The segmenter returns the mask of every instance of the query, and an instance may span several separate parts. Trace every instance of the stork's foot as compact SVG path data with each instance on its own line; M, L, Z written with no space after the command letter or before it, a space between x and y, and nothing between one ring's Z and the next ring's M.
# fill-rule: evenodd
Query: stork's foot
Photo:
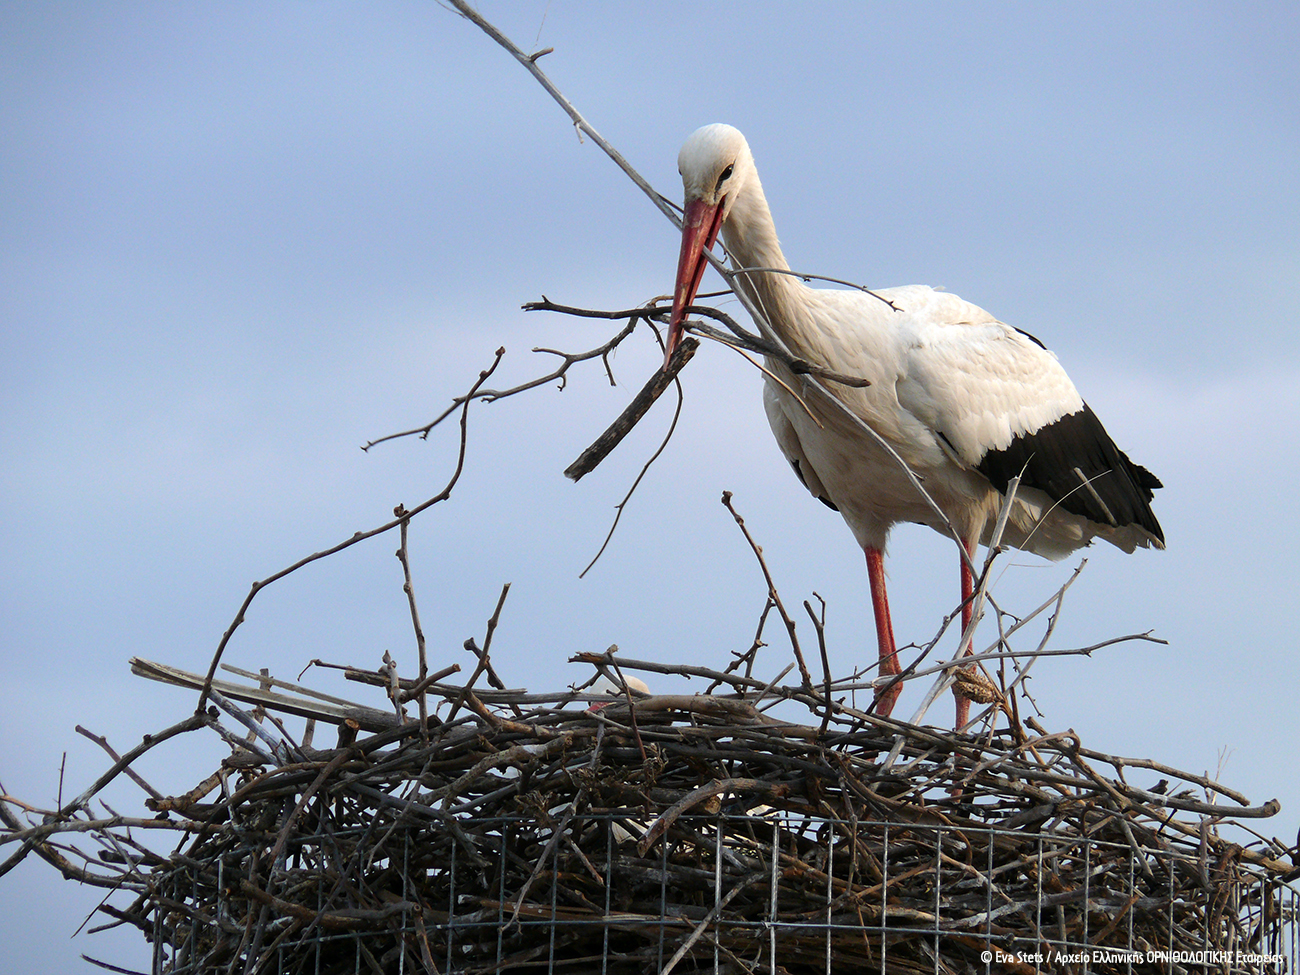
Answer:
M953 692L956 705L956 718L955 729L959 731L968 723L970 707L972 701L982 704L993 704L1001 701L1002 695L997 687L973 666L954 670Z

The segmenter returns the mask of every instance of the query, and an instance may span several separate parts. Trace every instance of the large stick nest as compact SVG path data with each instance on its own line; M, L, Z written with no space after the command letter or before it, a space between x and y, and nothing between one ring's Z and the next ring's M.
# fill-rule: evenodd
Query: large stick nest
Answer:
M402 721L392 713L336 706L271 691L218 681L212 700L262 735L238 738L218 722L215 708L198 723L222 732L233 748L219 771L186 796L150 798L150 810L192 835L172 854L148 851L127 823L98 824L104 846L123 854L118 886L136 892L129 906L102 908L153 940L157 972L889 972L986 972L981 952L1001 951L995 971L1070 971L1085 952L1092 972L1197 970L1148 952L1294 952L1294 905L1276 847L1246 848L1222 838L1212 825L1231 810L1250 817L1271 811L1214 804L1216 795L1245 800L1202 777L1088 751L1072 733L1048 735L1035 725L961 736L841 709L829 728L770 718L739 694L625 696L595 711L573 693L549 697L426 682L424 689L454 703L445 717ZM233 695L290 713L311 712L340 726L339 744L327 750L293 742L275 717L234 705ZM1125 769L1158 773L1174 783L1155 794L1125 782ZM1283 971L1286 962L1224 962L1216 971ZM136 661L136 670L161 677L158 666Z

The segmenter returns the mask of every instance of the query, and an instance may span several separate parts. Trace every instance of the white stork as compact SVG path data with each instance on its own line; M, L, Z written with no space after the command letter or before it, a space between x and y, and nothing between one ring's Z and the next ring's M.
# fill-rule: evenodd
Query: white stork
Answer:
M1161 481L1118 449L1059 364L1040 341L955 296L918 285L874 291L813 289L788 272L749 146L737 128L714 123L691 134L678 156L686 196L683 233L667 345L671 357L708 261L703 257L720 232L737 273L733 284L760 314L757 327L795 356L834 372L870 381L862 389L824 381L825 388L900 455L950 521L971 557L979 542L987 542L1012 477L1021 477L1003 537L1007 544L1058 559L1099 537L1130 553L1137 547L1164 548L1163 534L1149 504ZM850 418L816 394L784 362L768 357L763 403L777 443L808 491L841 514L866 554L882 676L900 673L885 584L883 556L890 528L898 522L921 522L947 535L948 529L888 451ZM967 560L962 560L963 633L969 628L973 579ZM897 683L876 698L876 712L887 716L902 686ZM957 726L965 725L970 701L957 696Z

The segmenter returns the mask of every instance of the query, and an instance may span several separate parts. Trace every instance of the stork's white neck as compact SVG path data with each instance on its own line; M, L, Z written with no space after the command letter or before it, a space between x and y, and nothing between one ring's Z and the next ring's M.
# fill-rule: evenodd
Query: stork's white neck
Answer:
M738 192L722 227L723 240L736 268L754 268L790 271L781 249L771 214L756 172L750 171ZM803 297L808 288L797 278L789 273L755 272L735 276L734 284L764 315L767 320L758 322L761 331L767 331L769 326L786 345L804 345L795 331L801 318L799 311L806 302Z

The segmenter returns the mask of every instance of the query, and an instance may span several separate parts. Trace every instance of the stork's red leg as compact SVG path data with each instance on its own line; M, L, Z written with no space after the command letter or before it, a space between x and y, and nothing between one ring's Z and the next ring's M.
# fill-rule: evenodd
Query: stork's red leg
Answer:
M882 678L901 673L887 598L882 550L866 546L865 550L879 650L879 673ZM888 717L901 690L901 683L895 683L892 687L878 693L875 703L875 713Z
M974 590L973 575L967 562L964 558L961 562L962 634L966 632L970 624L973 608L972 598ZM956 708L956 729L962 728L969 720L970 700L954 689ZM972 562L975 554L975 542L964 543ZM967 646L965 654L970 655L973 650L973 638L972 644Z

